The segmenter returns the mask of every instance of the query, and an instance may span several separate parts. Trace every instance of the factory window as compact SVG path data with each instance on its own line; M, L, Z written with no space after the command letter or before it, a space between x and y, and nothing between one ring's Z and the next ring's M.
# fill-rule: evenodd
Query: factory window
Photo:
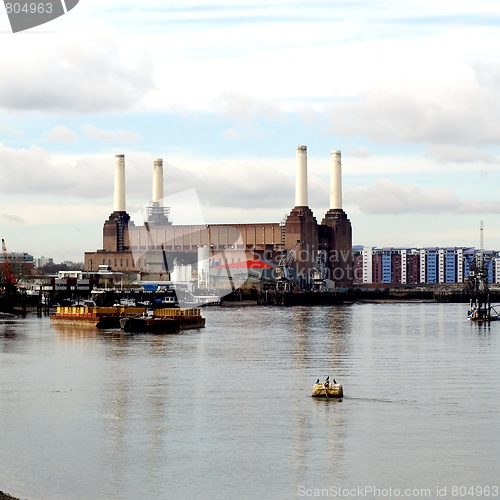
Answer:
M244 245L242 244L238 244L237 247L237 249L244 249Z
M188 245L184 245L183 248L185 250L190 250L190 246Z
M170 251L172 250L172 245L167 245L165 248L165 250Z
M114 259L114 265L116 269L117 266L117 259Z
M123 259L120 259L120 266L122 269L123 265Z
M109 259L108 262L108 266L111 267L111 259Z
M128 269L129 265L129 259L126 259L126 266Z
M181 248L181 246L179 245L175 245L175 250L180 250Z
M225 249L225 245L219 245L219 249Z

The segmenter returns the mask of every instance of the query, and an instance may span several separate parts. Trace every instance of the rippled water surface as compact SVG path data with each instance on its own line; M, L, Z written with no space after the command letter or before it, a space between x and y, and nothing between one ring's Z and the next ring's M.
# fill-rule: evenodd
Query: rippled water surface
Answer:
M322 494L342 498L360 498L359 491L374 499L369 488L430 491L426 498L437 498L437 487L452 499L452 486L499 487L500 439L500 322L483 327L466 321L466 304L359 304L334 307L282 308L205 308L206 329L165 336L135 335L52 326L47 317L0 321L0 489L30 500L115 499L290 499ZM345 397L341 401L310 398L313 382L328 375L343 384Z

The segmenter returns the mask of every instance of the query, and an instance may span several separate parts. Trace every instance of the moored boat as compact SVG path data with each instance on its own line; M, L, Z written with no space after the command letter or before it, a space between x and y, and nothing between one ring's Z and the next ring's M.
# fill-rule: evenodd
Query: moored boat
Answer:
M496 321L500 320L500 313L498 310L498 306L493 306L488 302L482 303L478 300L474 301L471 301L470 307L467 316L468 321L481 322L485 322Z
M312 392L312 397L331 398L343 398L343 388L341 384L333 383L335 384L323 383L317 383L313 385Z
M58 306L54 315L50 316L50 320L54 324L84 326L103 328L120 328L119 320L121 316L128 315L141 314L147 309L138 307L133 308L117 307L94 307L76 306L66 307Z
M180 331L180 324L178 320L171 318L156 318L152 316L144 315L145 316L127 317L120 318L120 327L124 332L131 333L158 333L163 334L176 333Z
M125 316L120 319L120 326L125 332L138 333L154 333L161 334L176 333L180 330L202 328L205 326L205 319L201 315L200 308L189 308L185 309L179 308L163 308L144 312L143 314L137 315Z

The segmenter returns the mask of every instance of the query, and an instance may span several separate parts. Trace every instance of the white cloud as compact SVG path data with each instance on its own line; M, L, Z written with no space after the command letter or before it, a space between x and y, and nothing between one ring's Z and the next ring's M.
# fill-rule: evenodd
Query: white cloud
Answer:
M462 147L453 145L432 145L428 147L428 156L437 162L466 164L469 163L475 163L479 162L487 164L496 164L500 163L499 158L493 155L479 149Z
M378 214L397 214L421 212L432 213L454 210L459 206L459 199L448 189L439 188L427 189L411 185L401 186L390 180L385 179L374 182L373 187L361 187L348 189L346 194L350 201L358 206L363 213Z
M466 146L494 144L500 142L500 130L497 124L497 118L500 111L500 92L482 88L471 84L422 85L399 82L399 86L394 85L374 88L354 99L333 105L329 110L331 117L331 125L334 132L346 136L362 135L370 140L388 144L404 143L461 144Z
M277 104L257 99L245 94L230 92L223 92L214 102L215 109L219 110L224 114L232 118L238 123L242 125L247 125L254 121L258 117L267 119L271 121L282 122L286 122L285 116L280 108Z
M461 200L450 188L423 188L419 186L409 184L402 186L388 179L384 179L375 182L372 187L360 187L348 189L346 195L351 203L357 206L362 213L371 214L389 214L393 215L412 214L432 214L436 215L445 213L460 214L467 214L500 213L500 200L487 200L469 199Z
M32 112L37 111L55 112L63 114L79 112L85 114L87 113L129 109L142 99L145 93L153 88L152 71L152 64L148 56L143 52L133 56L125 52L116 39L108 33L94 35L69 35L64 38L50 36L33 38L20 36L13 38L8 51L3 51L0 60L2 75L0 82L0 109Z
M114 161L105 155L89 155L69 157L53 154L46 150L37 146L22 149L8 148L0 144L0 192L6 195L26 196L24 204L29 207L42 197L47 196L56 197L62 204L75 197L96 198L106 195L110 189L102 180L98 182L107 163ZM109 182L112 186L112 169L109 176Z
M63 125L60 125L55 127L49 131L44 135L46 139L52 142L75 142L78 138L77 134Z
M127 143L136 142L140 141L141 137L140 135L134 132L125 130L118 130L114 131L102 129L100 129L93 125L89 124L83 126L82 129L85 136L91 139L104 142Z

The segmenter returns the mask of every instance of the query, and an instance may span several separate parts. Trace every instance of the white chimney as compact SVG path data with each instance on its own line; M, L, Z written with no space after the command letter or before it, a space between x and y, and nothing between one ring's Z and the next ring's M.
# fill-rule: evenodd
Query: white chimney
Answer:
M308 206L308 197L307 174L307 146L297 146L297 159L296 182L296 187L295 206Z
M330 209L335 210L342 210L342 183L341 160L341 150L335 150L331 152L332 164L331 169L330 192Z
M153 163L153 177L152 200L153 203L157 203L162 207L163 193L163 159L156 159Z
M123 154L115 155L114 185L114 212L126 212L125 203L125 158Z

